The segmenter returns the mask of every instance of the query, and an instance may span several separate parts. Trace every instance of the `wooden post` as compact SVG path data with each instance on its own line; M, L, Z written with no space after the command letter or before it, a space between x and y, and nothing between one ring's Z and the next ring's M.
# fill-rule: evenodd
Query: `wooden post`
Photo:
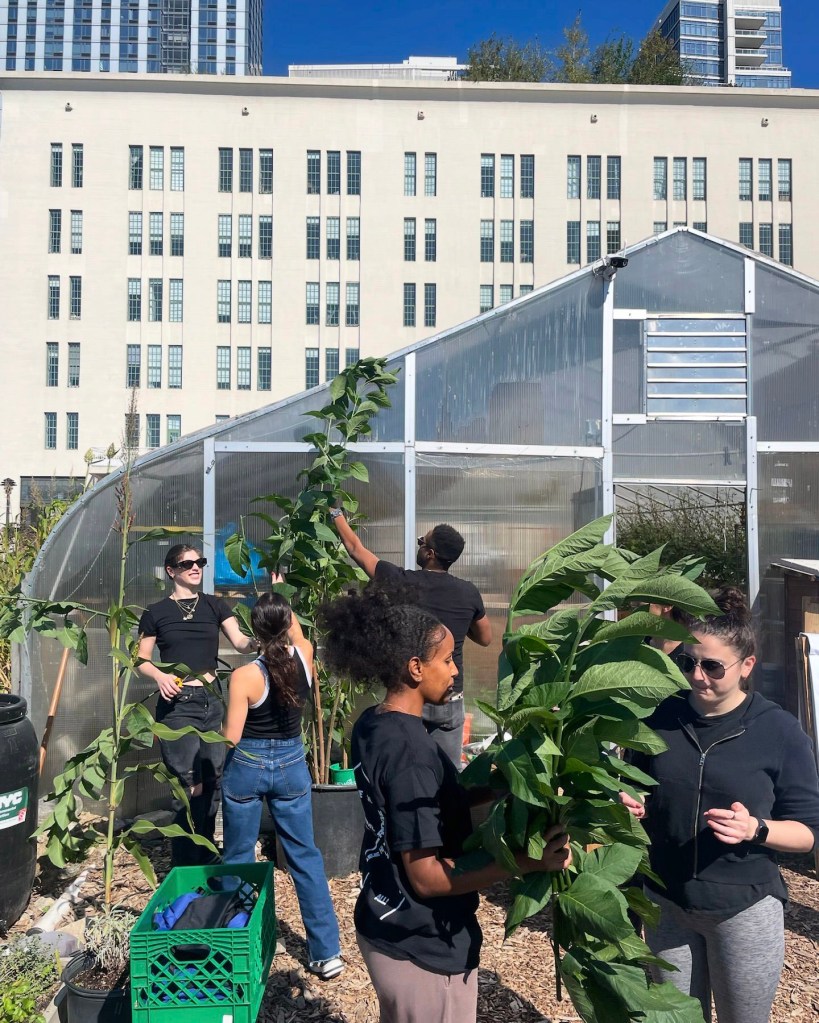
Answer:
M60 700L70 651L69 647L64 647L59 665L54 689L50 703L48 715L41 742L40 750L39 773L42 774L46 758L48 743Z

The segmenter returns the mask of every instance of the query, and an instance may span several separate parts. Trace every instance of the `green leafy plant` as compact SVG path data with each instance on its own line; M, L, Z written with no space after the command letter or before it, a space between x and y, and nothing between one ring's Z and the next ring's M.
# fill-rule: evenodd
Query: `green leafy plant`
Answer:
M10 984L0 989L0 1023L45 1023L45 1018L37 1009L37 998L30 982L22 978L11 980Z
M57 952L34 935L16 939L0 949L0 1023L39 1023L44 1019L37 1009L44 1003L59 980L60 970Z
M341 594L345 588L366 580L364 573L350 562L334 530L327 523L328 509L341 500L353 524L359 503L344 487L350 479L368 482L367 467L352 458L347 446L372 433L371 420L379 409L391 406L387 390L398 378L385 370L386 359L366 358L343 370L330 384L330 401L323 408L306 413L323 423L323 429L305 436L315 452L311 465L297 476L304 482L295 499L276 493L256 498L253 502L273 507L275 514L257 510L251 514L265 523L270 532L260 546L262 566L277 573L286 572L286 582L272 586L289 599L308 637L317 648L313 690L315 714L309 729L308 742L314 782L328 783L333 743L341 746L344 767L347 762L345 724L351 712L356 691L355 682L333 679L320 662L320 640L316 628L316 611L321 604ZM232 569L244 577L251 567L251 550L243 528L226 540L225 551ZM240 604L236 609L249 632L249 611Z
M130 933L138 918L138 914L132 910L119 906L104 906L101 911L86 919L84 934L86 951L94 957L95 963L102 971L115 976L123 973L129 965L130 941Z
M463 865L475 866L493 858L515 874L514 852L524 850L537 859L543 852L543 834L553 823L561 823L572 838L574 860L568 871L530 874L513 881L514 899L506 919L507 934L552 902L554 951L558 988L564 983L584 1023L702 1023L700 1005L669 984L654 984L648 980L645 967L658 963L629 920L629 908L645 920L656 921L658 909L629 881L638 870L651 876L647 856L648 836L639 822L618 802L620 790L641 798L654 781L618 755L617 747L652 753L662 752L665 744L643 721L663 699L689 688L672 660L644 641L647 635L679 640L691 639L684 627L648 612L650 602L680 606L697 617L720 613L711 599L694 581L703 565L687 558L663 570L660 549L644 557L603 543L611 518L606 516L577 531L534 561L525 572L512 597L499 670L497 707L479 705L497 723L498 735L489 748L468 766L461 777L466 785L487 785L499 773L508 788L471 839ZM567 604L579 595L585 603ZM604 618L628 613L618 621Z

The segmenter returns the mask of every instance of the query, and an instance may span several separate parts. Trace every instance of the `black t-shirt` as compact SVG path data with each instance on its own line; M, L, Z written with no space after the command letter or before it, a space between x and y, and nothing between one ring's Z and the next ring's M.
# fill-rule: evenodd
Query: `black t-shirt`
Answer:
M142 636L155 637L161 662L185 665L193 675L216 670L220 627L226 619L233 617L233 612L221 598L201 593L191 620L185 621L181 608L169 597L148 606L140 619L139 632Z
M392 582L410 587L417 591L418 606L431 614L450 630L455 642L453 660L459 672L453 684L455 692L463 692L463 645L471 624L485 616L485 609L480 593L472 583L444 572L417 570L406 570L385 560L379 560L376 565L374 578L377 583L386 587Z
M394 958L410 960L437 973L460 973L478 967L482 937L476 916L478 893L422 899L415 894L403 867L401 852L417 849L437 849L446 857L458 856L471 829L469 807L455 769L428 734L421 718L371 707L364 711L353 729L352 756L366 824L360 859L362 885L355 909L355 925L359 933L381 951Z

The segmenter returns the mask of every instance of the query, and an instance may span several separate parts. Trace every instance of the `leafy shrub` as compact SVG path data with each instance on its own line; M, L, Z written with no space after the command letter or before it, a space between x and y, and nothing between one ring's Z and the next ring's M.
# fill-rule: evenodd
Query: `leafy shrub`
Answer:
M42 1023L43 1018L36 1010L59 980L60 971L57 953L36 936L19 938L0 950L0 1023Z

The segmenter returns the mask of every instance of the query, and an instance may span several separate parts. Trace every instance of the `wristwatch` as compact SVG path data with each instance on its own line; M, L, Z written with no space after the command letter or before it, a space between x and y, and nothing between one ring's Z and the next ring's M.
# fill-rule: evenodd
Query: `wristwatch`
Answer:
M767 840L769 835L769 826L763 819L758 818L757 828L754 834L749 841L751 844L760 845L764 844Z
M330 509L329 515L332 520L336 520L339 516L344 516L344 509L341 507Z

